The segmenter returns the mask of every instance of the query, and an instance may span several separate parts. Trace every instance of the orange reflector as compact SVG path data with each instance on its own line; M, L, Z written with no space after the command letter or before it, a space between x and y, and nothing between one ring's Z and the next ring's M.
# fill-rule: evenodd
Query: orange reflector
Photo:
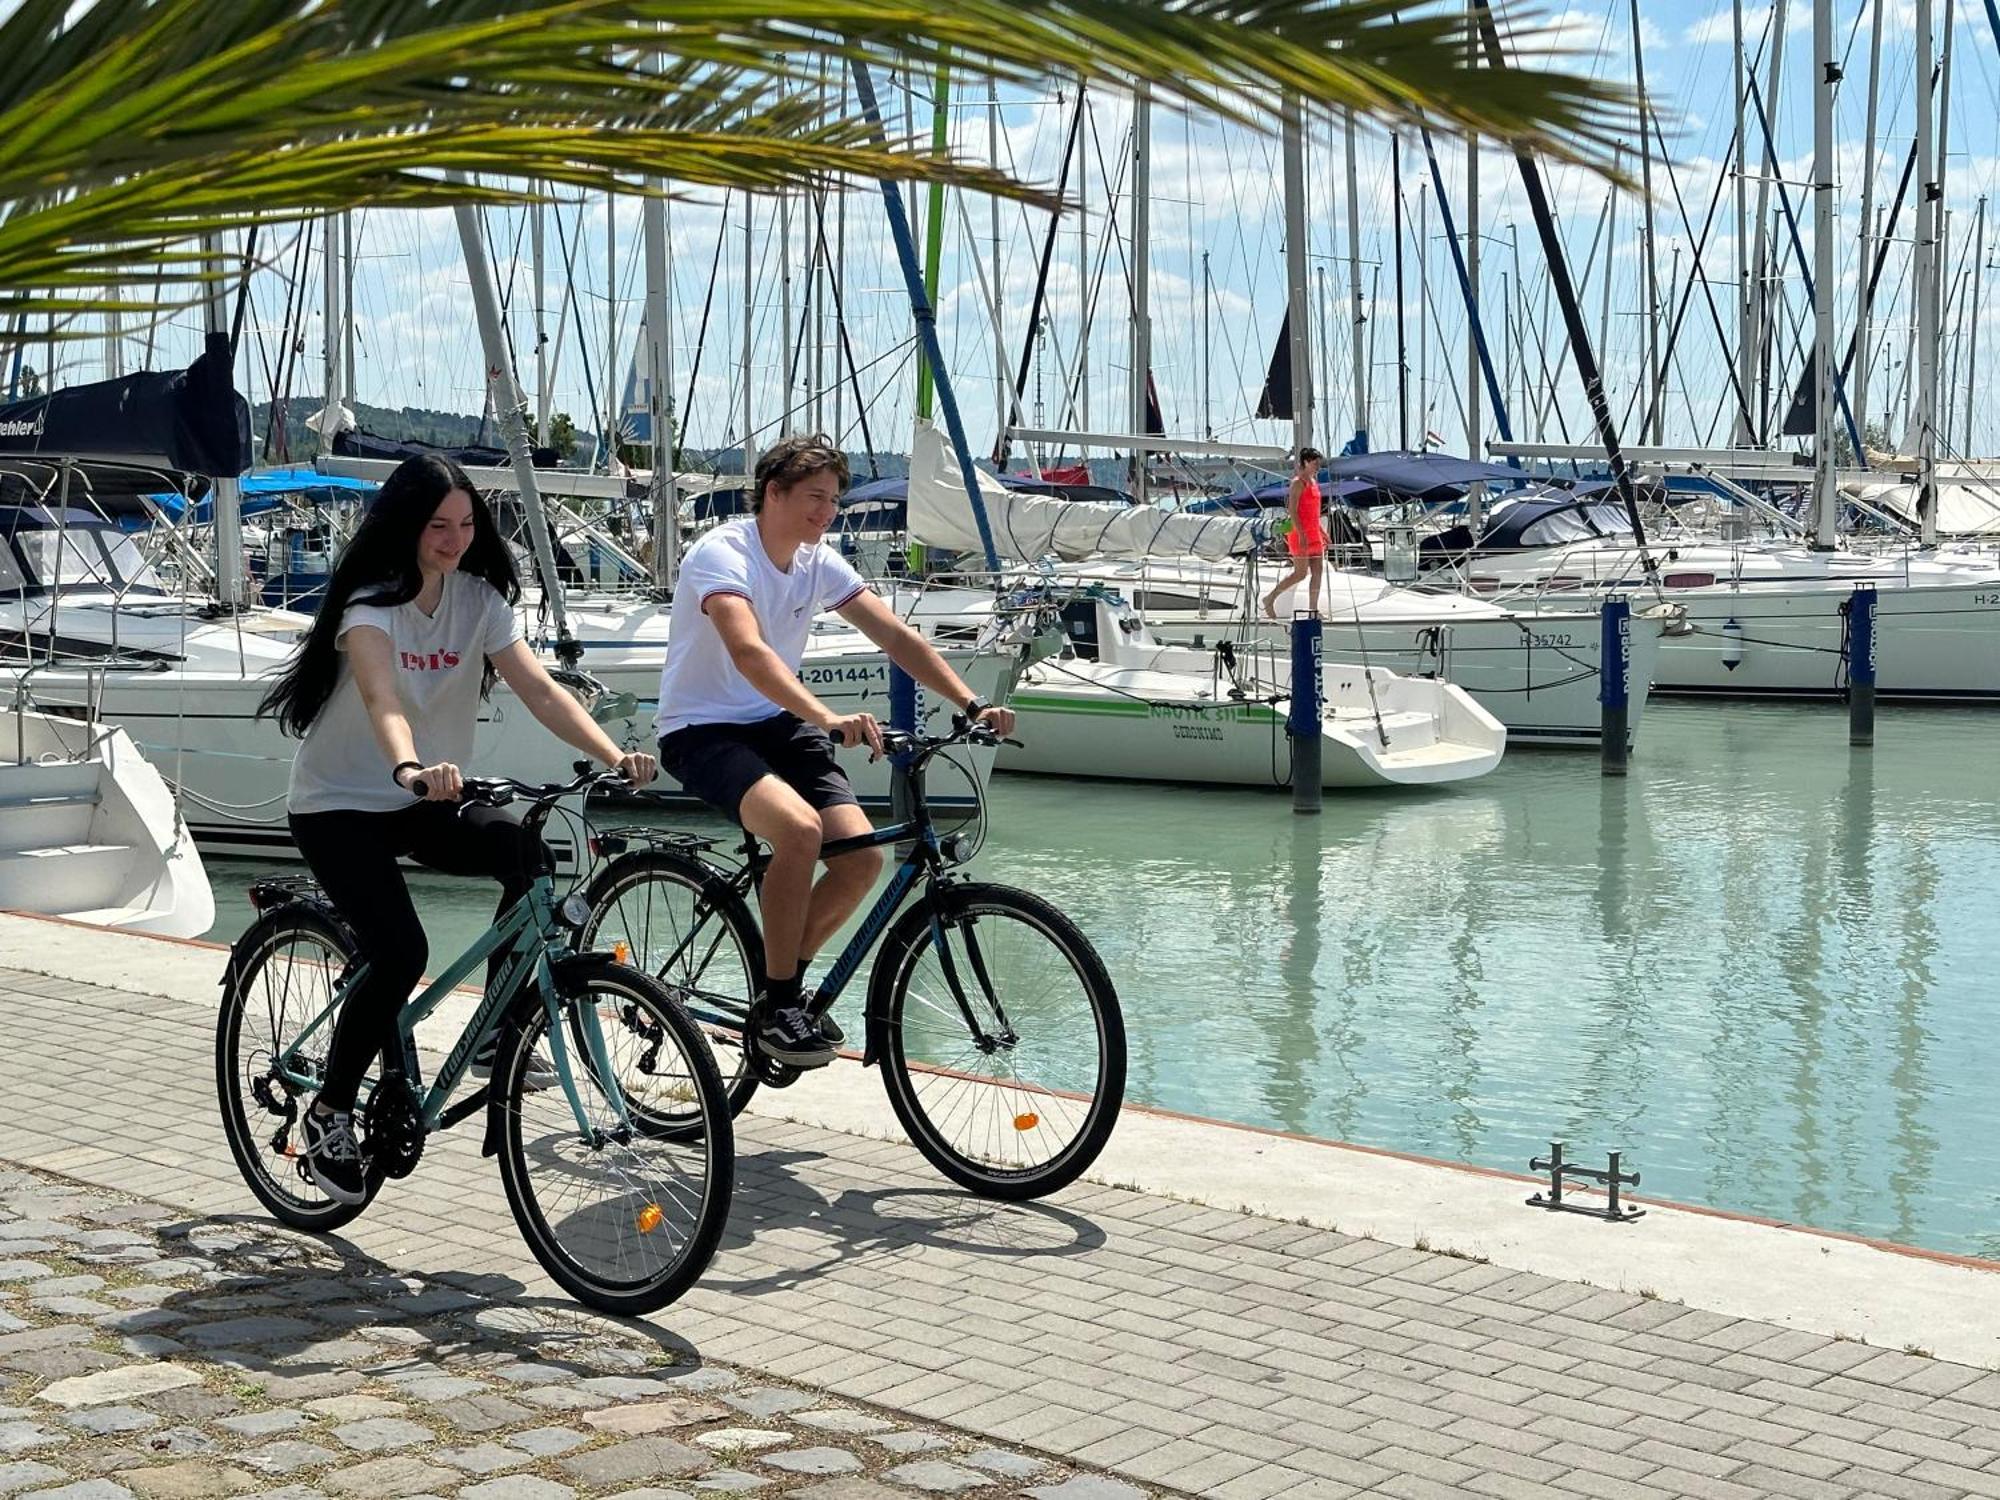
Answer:
M650 1233L656 1230L663 1221L663 1212L656 1203L648 1203L637 1215L636 1223L640 1233Z
M621 964L630 963L630 949L628 944L622 940L614 941L613 950L614 959Z
M1025 1132L1034 1129L1039 1123L1039 1115L1032 1112L1025 1112L1015 1116L1013 1122L1017 1131Z

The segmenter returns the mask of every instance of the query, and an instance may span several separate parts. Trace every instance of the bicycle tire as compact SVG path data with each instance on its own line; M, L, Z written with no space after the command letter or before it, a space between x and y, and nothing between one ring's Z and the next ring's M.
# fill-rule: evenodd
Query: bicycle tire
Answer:
M355 950L351 934L332 914L305 902L292 902L261 915L234 945L225 975L216 1036L217 1091L226 1137L241 1174L259 1201L282 1222L305 1231L330 1232L358 1217L381 1186L380 1173L368 1173L364 1203L344 1204L325 1197L297 1171L296 1114L305 1096L278 1084L294 1113L290 1118L255 1098L254 1072L242 1054L246 1017L261 998L271 1035L256 1037L260 1054L271 1058L322 1010ZM317 961L303 961L297 986L289 973L273 981L267 972L302 942L314 945L324 956ZM259 1135L271 1121L284 1118L287 1124L269 1138ZM277 1095L267 1081L267 1096Z
M656 980L629 965L606 962L558 976L559 1008L601 1005L605 997L643 1009L674 1045L703 1122L701 1135L622 1130L587 1053L570 1053L571 1073L597 1140L581 1141L574 1113L561 1087L534 1093L526 1088L528 1070L550 1024L546 1007L522 1015L496 1078L506 1116L499 1163L504 1189L522 1237L546 1272L577 1300L600 1311L623 1315L647 1314L678 1299L711 1261L726 1225L734 1183L733 1131L721 1080L704 1034ZM550 1216L562 1183L595 1175L616 1189L617 1201ZM605 1264L656 1245L672 1247L665 1259L650 1251L641 1257L650 1267L637 1275L618 1274ZM690 1160L702 1169L692 1197L673 1180Z
M896 1114L919 1151L946 1177L982 1196L1015 1201L1044 1196L1072 1183L1102 1153L1122 1106L1127 1054L1122 1015L1113 984L1098 954L1081 931L1050 903L1026 891L984 882L945 886L907 908L886 935L875 962L868 1013L882 1029L878 1047L886 1090ZM919 967L933 951L933 911L942 917L948 944L983 926L991 930L979 941L982 960L1010 1024L1034 1027L1030 973L1011 977L992 961L1010 946L1001 923L1013 923L1059 959L1098 1043L1095 1065L1082 1060L1080 1026L1067 1035L1021 1033L1017 1043L986 1053L965 1032L955 1001L916 995ZM950 1102L994 1108L993 1129L973 1131L970 1138L1000 1143L984 1157L953 1142L940 1115ZM1010 1140L1024 1152L1030 1138L1052 1140L1057 1122L1074 1119L1074 1129L1044 1161L1009 1161L1004 1147ZM984 992L968 954L953 956L967 993L985 1010ZM1027 1079L1020 1072L1022 1057L1036 1057L1048 1071L1047 1078ZM950 993L940 963L921 983ZM912 1015L921 1000L923 1020ZM1003 1057L1004 1074L991 1061ZM1069 1106L1084 1101L1080 1116Z
M603 950L619 940L627 943L633 965L656 978L702 1030L711 1045L732 1115L740 1115L757 1090L739 1019L732 1024L726 1016L746 1011L765 968L761 931L741 896L702 860L673 850L650 850L623 857L602 871L588 892L590 911L578 940L582 949ZM701 900L710 906L699 931L716 933L713 945L695 945L677 962L674 957L694 926L694 906ZM681 1127L673 1120L648 1120L648 1128L668 1132Z

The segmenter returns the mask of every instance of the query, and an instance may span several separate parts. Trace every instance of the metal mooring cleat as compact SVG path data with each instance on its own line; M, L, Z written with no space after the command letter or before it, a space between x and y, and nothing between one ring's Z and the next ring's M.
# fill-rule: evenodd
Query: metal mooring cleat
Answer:
M1528 1205L1554 1211L1572 1212L1615 1222L1628 1222L1642 1216L1646 1210L1620 1205L1620 1186L1638 1186L1641 1174L1620 1172L1621 1150L1608 1151L1608 1169L1599 1170L1568 1163L1564 1159L1564 1141L1551 1140L1548 1158L1532 1157L1529 1164L1531 1172L1548 1172L1550 1181L1547 1192L1538 1191L1525 1201ZM1606 1188L1606 1201L1601 1207L1565 1199L1564 1179L1592 1182Z

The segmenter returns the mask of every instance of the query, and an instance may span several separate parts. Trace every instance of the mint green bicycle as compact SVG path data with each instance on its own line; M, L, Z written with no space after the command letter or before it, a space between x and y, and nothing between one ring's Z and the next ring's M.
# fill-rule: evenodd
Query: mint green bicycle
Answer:
M231 949L217 1029L217 1085L229 1146L252 1192L279 1220L303 1230L331 1232L361 1212L387 1178L406 1177L417 1165L429 1136L478 1113L485 1118L484 1155L498 1155L503 1187L522 1237L550 1276L580 1302L620 1315L650 1312L677 1299L708 1266L726 1223L735 1173L731 1116L716 1063L702 1032L658 981L607 954L575 950L572 939L589 913L581 897L558 898L545 870L522 899L399 1013L396 1041L364 1083L355 1113L367 1166L366 1200L355 1206L321 1194L305 1168L299 1116L319 1087L339 1007L364 971L350 930L309 879L265 879L250 888L259 916ZM414 1029L496 953L504 955L498 976L474 1008L426 1092ZM529 802L524 828L536 836L560 798L623 779L582 767L573 783L536 786L503 779L466 779L465 803ZM454 1104L451 1100L484 1042L499 1033L492 1081Z

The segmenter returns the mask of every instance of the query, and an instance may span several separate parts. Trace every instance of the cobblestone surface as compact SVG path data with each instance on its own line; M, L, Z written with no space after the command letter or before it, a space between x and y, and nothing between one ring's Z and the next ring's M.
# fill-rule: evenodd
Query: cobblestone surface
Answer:
M1103 1477L1026 1452L995 1452L984 1439L732 1369L680 1359L639 1328L552 1303L521 1311L460 1286L399 1275L338 1245L263 1223L202 1221L116 1193L0 1166L0 1417L0 1500L383 1500L427 1496L480 1500L698 1500L712 1496L1018 1496L1030 1476ZM135 1302L145 1309L143 1332L130 1333ZM918 1448L942 1457L913 1466L907 1456ZM828 1475L853 1482L849 1492L827 1488Z
M0 1500L155 1500L449 1497L489 1484L478 1499L648 1500L747 1494L818 1500L903 1500L938 1494L1108 1500L1183 1493L1232 1500L1345 1496L1765 1500L1772 1497L2000 1497L2000 1373L1538 1275L1111 1187L1081 1185L1039 1205L984 1204L942 1184L909 1147L749 1115L738 1125L738 1192L723 1249L697 1288L646 1323L597 1318L554 1293L523 1247L474 1133L438 1137L418 1172L335 1238L294 1237L255 1213L214 1117L211 976L176 999L0 969L9 1036L0 1124L0 1166ZM144 1075L152 1104L141 1130L105 1080ZM193 1372L192 1381L154 1390L137 1371Z

